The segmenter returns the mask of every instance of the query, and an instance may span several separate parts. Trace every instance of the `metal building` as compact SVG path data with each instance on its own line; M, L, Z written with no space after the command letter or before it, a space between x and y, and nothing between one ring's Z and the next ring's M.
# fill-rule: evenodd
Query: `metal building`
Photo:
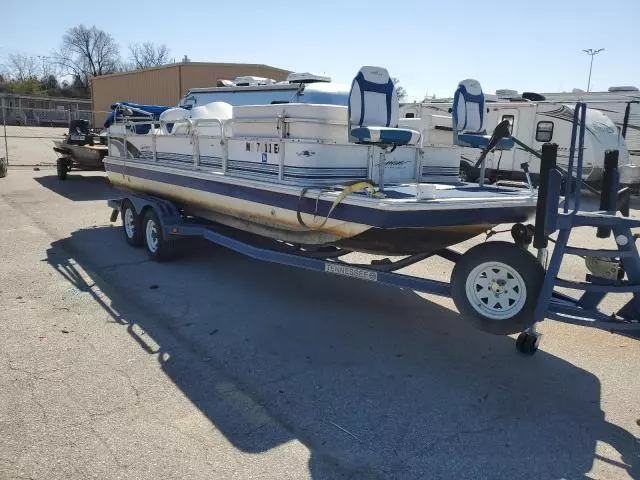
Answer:
M105 120L111 104L118 101L125 101L149 104L176 105L181 97L191 88L215 86L218 80L230 80L238 76L246 75L271 78L279 81L285 80L290 71L265 65L256 64L187 62L171 64L149 69L99 76L91 79L92 101L92 106L95 113L95 125L101 125Z

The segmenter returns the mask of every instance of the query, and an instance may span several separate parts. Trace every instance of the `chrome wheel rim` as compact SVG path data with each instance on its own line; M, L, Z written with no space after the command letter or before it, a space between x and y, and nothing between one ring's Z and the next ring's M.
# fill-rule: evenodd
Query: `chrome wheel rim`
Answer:
M149 250L153 253L157 252L159 244L159 238L157 226L153 219L148 219L146 225L146 242Z
M486 262L477 266L469 273L466 283L466 294L469 302L474 309L483 316L493 320L502 320L512 318L522 310L527 298L526 286L523 278L512 266L499 262Z

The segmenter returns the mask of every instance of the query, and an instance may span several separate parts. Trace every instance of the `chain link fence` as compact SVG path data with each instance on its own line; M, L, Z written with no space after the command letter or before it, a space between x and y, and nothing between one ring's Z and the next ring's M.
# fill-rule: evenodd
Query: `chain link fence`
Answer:
M74 120L86 120L91 128L101 129L104 121L110 112L106 111L78 110L8 107L0 107L0 159L4 157L4 162L13 165L31 166L52 165L56 163L57 155L53 150L54 140L61 140L68 131L70 122Z

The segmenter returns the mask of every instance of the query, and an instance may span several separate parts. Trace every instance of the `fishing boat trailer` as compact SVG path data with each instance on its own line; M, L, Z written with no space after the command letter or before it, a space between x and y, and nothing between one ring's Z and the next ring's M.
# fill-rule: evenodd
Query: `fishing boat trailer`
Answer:
M568 168L565 172L556 165L557 145L549 143L542 146L540 180L535 225L515 224L510 231L514 242L487 241L462 253L446 248L433 253L411 255L396 261L388 259L374 260L369 264L352 264L340 259L352 251L332 246L309 247L271 239L215 223L183 216L177 205L165 199L138 193L109 201L112 223L122 213L124 237L133 246L145 246L152 259L163 260L172 257L178 240L187 237L200 237L255 259L364 280L446 297L452 297L463 318L485 332L506 335L520 332L516 342L517 350L528 355L536 352L541 338L535 325L546 318L573 324L632 334L640 333L640 258L636 245L639 235L632 232L632 228L640 228L640 219L629 218L630 191L619 188L618 151L606 151L599 211L581 211L581 195L586 104L578 103L575 110ZM449 283L397 273L401 269L435 255L455 263ZM615 249L592 249L568 245L573 228L591 228L598 239L614 238ZM588 271L584 282L561 279L558 274L565 255L584 257ZM605 313L598 307L607 294L625 294L631 297L619 312ZM567 288L584 292L577 299L561 293L555 287ZM555 245L549 259L547 249L551 240ZM538 257L527 250L532 242ZM575 189L569 181L565 178L575 178ZM132 224L133 214L139 223ZM505 126L504 137L509 135Z

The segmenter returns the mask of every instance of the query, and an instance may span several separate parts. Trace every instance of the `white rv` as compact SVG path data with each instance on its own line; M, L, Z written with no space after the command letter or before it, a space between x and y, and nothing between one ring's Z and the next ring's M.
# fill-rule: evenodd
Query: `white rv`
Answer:
M486 94L487 115L485 119L485 127L489 135L502 120L508 120L512 127L512 135L538 152L546 141L558 144L558 165L567 168L574 111L574 105L541 101L530 101L518 95L513 91L498 91L497 95L512 97L508 99ZM609 117L596 109L587 108L583 178L588 182L597 184L601 180L605 150L616 149L620 152L619 162L622 184L636 185L640 183L640 167L630 164L626 144L619 131ZM512 150L496 151L489 154L486 159L487 175L491 178L524 179L524 173L521 164L527 163L534 179L539 172L540 161L537 157L516 146ZM443 101L434 100L427 102L402 105L400 112L402 118L419 118L437 115L450 115L452 101L448 99ZM474 167L480 153L479 149L463 148L461 158L461 177L468 181L475 181L479 175L479 170ZM446 129L445 124L435 128Z
M580 101L587 103L589 108L597 109L605 114L622 130L626 111L629 105L629 114L625 139L631 158L632 163L640 165L640 90L633 86L610 87L607 92L587 92L576 90L570 93L566 92L560 93L544 93L545 98L550 101L570 102L574 103Z

